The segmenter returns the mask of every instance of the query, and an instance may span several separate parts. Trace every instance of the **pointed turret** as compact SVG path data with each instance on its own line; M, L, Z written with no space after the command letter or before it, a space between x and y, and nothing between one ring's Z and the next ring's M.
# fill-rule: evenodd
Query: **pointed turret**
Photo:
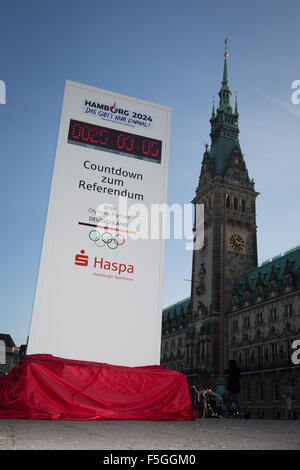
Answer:
M236 115L239 115L238 110L237 98L237 94L235 94L235 111L234 111Z
M227 61L228 54L227 49L227 44L228 38L225 38L225 43L224 60L223 78L222 85L222 87L226 88L227 87L228 89L228 78Z
M213 101L212 112L211 119L215 118L215 104L214 99L213 97Z

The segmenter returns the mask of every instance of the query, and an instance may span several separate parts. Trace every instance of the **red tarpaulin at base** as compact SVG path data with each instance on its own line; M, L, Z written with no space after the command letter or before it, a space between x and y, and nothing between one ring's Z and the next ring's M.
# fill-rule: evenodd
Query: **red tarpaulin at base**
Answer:
M191 420L195 418L189 389L185 375L175 371L167 370L160 366L132 367L115 366L98 363L65 359L43 354L37 355L28 355L17 364L8 375L0 378L0 418L66 420L104 420L108 419L121 420Z

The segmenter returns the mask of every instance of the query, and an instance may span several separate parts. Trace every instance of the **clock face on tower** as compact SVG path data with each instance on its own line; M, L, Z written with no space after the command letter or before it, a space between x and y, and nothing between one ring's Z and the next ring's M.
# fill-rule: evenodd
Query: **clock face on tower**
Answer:
M244 254L246 251L246 238L244 235L234 232L229 232L228 235L228 250L232 252Z

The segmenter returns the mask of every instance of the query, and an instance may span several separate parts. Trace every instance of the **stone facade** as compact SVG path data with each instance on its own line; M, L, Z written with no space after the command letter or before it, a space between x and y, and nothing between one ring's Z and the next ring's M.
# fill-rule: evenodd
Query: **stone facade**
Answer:
M251 414L257 417L261 414L267 417L291 416L300 418L300 367L292 363L293 341L300 338L300 247L245 273L241 281L239 290L233 292L231 312L227 314L228 336L228 342L227 346L229 359L235 359L243 369L242 382L242 397ZM286 405L286 399L289 395L291 399L292 409L289 414ZM296 388L296 394L291 393L290 387Z

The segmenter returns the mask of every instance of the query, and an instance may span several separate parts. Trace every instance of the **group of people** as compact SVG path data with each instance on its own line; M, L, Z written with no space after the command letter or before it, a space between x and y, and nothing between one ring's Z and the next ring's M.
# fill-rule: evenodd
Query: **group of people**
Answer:
M214 392L209 388L205 389L197 388L195 385L191 387L191 393L193 404L199 418L206 417L222 417L241 416L241 410L239 398L240 388L240 383L239 379L240 373L240 369L235 360L229 360L229 368L227 372L227 384L224 393L220 395Z

